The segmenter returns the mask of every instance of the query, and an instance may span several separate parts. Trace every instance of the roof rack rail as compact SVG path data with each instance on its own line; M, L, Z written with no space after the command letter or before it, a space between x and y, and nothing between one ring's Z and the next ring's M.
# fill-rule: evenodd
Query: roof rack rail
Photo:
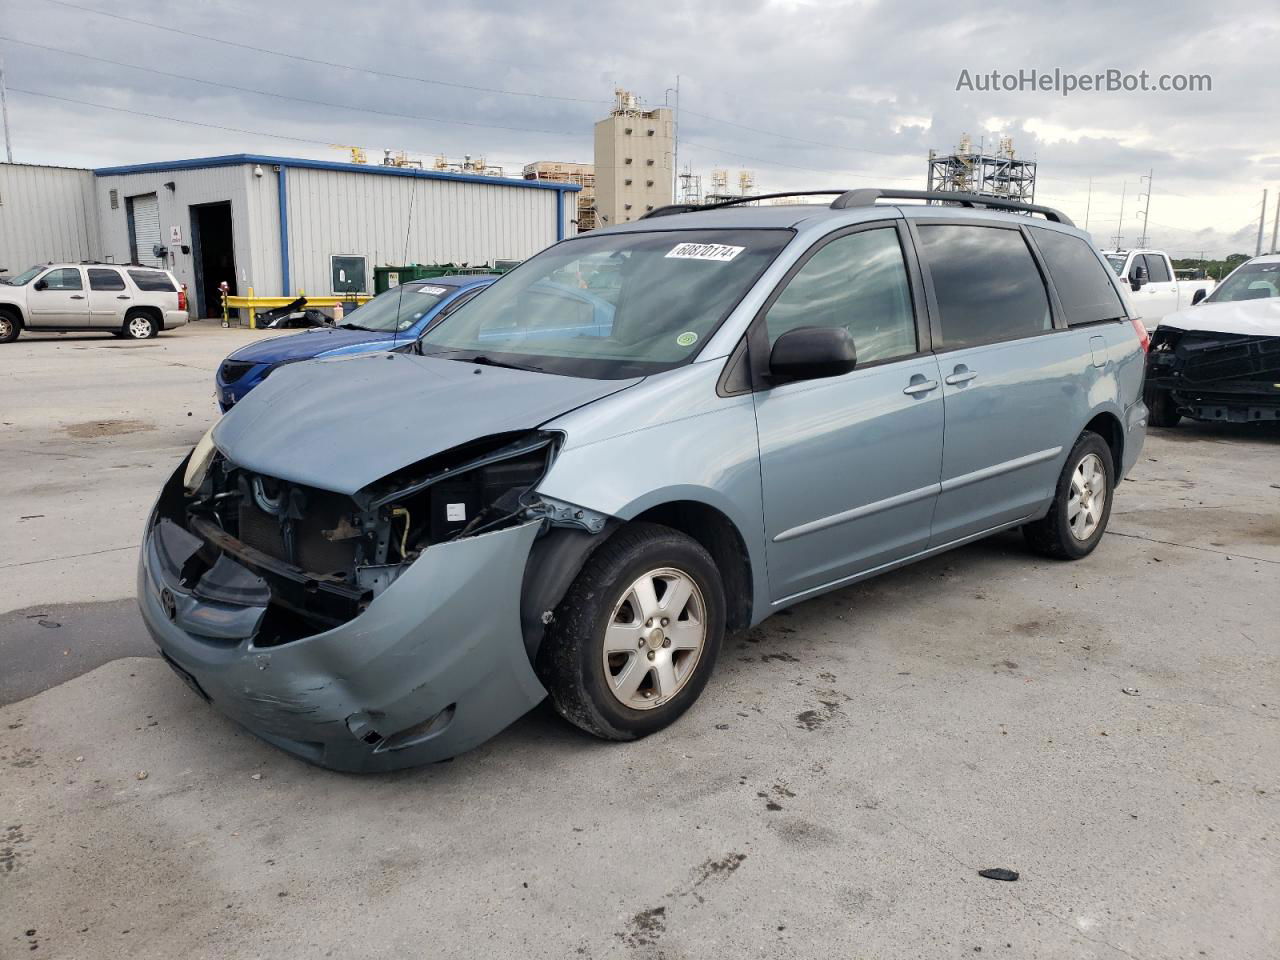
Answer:
M1041 214L1048 220L1074 227L1073 221L1064 213L1052 207L968 193L944 191L930 191L898 189L864 188L846 191L831 203L831 209L842 209L871 206L879 199L909 199L935 201L956 204L971 208L978 206L987 208Z
M737 197L727 200L709 204L691 204L687 203L664 205L646 213L637 219L646 219L695 211L710 210L749 203L760 200L802 196L819 196L842 195L849 191L839 189L830 189L826 190L792 191Z

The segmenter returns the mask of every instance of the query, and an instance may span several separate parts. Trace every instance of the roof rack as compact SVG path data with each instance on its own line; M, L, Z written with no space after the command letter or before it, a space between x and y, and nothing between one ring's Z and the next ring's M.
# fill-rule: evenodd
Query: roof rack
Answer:
M977 207L1040 214L1050 221L1074 227L1073 221L1065 214L1055 208L969 193L897 189L864 188L851 190L835 190L792 191L740 197L711 204L677 204L665 205L642 215L639 220L697 211L718 209L766 199L803 196L837 196L830 205L830 209L843 209L872 206L879 200L909 199L934 201L959 205L970 208Z
M848 192L840 189L828 189L830 190L792 191L737 197L727 200L709 204L672 204L659 207L642 215L638 220L696 211L711 210L753 202L758 200L800 196L839 196Z
M847 191L832 202L831 209L841 209L870 206L880 199L909 199L935 201L960 205L971 208L978 206L988 208L1041 214L1051 221L1074 227L1073 221L1062 212L1050 207L969 193L945 191L929 191L898 189L865 188Z

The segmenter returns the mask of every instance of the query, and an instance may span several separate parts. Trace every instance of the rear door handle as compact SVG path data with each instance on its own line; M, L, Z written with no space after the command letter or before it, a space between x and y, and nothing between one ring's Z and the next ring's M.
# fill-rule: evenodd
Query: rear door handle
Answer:
M913 378L913 382L903 389L903 393L909 395L917 395L929 392L937 388L939 383L935 380L926 380L922 378L917 380Z
M127 295L118 295L116 299L121 300L126 300L131 299L131 297Z
M83 295L72 295L68 298L71 299L81 300L85 299Z
M945 378L945 383L949 385L958 385L966 383L976 378L978 374L961 364L954 369L953 373Z

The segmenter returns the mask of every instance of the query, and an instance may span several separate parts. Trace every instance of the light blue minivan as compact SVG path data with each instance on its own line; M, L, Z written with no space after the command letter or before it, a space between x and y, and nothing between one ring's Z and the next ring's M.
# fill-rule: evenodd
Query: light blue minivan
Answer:
M1142 397L1146 334L1089 238L1057 210L968 195L857 189L814 204L660 209L637 221L562 241L524 263L401 351L288 365L257 388L211 430L164 487L145 533L139 575L141 613L166 659L199 695L270 742L317 764L348 770L387 769L448 758L487 739L548 696L565 719L602 738L632 740L672 724L706 687L726 632L747 628L788 605L1009 528L1022 527L1031 550L1062 559L1084 558L1101 542L1118 482L1140 454L1148 415Z

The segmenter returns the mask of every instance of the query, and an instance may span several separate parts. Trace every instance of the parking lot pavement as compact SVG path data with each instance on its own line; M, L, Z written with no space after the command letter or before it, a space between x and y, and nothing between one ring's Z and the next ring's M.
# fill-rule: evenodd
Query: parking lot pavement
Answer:
M213 374L224 355L265 334L238 328L223 329L217 321L204 320L141 342L84 334L27 334L0 349L0 483L5 509L0 517L0 613L42 604L127 597L133 590L133 559L145 515L162 481L219 415L213 396Z
M638 957L952 956L1253 958L1280 955L1280 656L1280 488L1280 433L1188 424L1155 434L1116 499L1110 534L1090 559L1068 565L1031 557L1011 533L806 603L729 642L704 697L676 726L637 744L603 744L566 727L544 706L477 751L423 770L361 778L312 769L261 743L202 704L154 657L128 657L131 605L88 600L128 594L134 559L131 547L90 567L57 560L57 591L24 602L0 628L63 647L32 654L21 689L38 692L0 710L0 956L121 957ZM160 477L194 440L213 415L206 380L218 353L202 332L172 342L154 383L137 360L112 355L84 364L86 397L109 395L93 378L131 364L108 418L142 419L158 397L169 399L135 457L115 453L101 438L68 442L55 435L68 423L88 421L69 401L42 428L59 450L39 481L80 499L62 521L91 527L102 511L130 545ZM146 461L128 471L138 496L102 500L85 479L105 464ZM986 866L1020 871L1014 884L979 878ZM39 450L42 430L24 421L24 445ZM51 629L25 623L36 612L63 625ZM183 352L200 371L167 368ZM0 648L5 664L24 654L13 642ZM10 482L10 433L0 453Z

